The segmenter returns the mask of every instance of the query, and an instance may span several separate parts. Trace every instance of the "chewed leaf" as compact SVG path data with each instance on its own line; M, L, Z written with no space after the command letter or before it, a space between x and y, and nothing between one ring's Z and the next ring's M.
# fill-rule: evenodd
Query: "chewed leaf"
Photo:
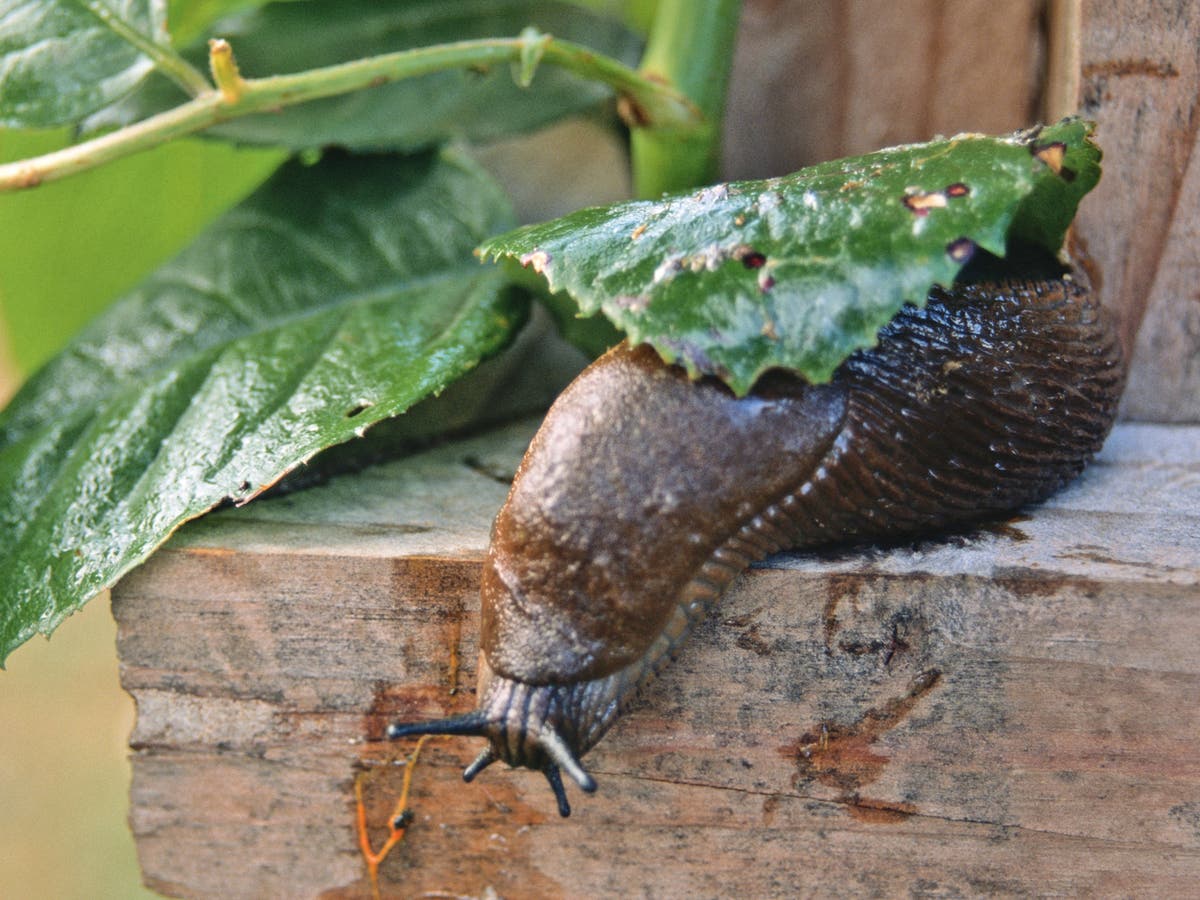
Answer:
M724 184L689 193L586 210L546 223L525 227L485 242L477 252L486 257L513 257L544 275L552 290L569 292L585 315L600 311L635 342L650 342L667 361L683 364L693 376L715 374L743 395L768 368L793 370L816 382L824 382L853 351L874 345L877 333L907 302L922 305L932 284L949 285L978 247L1003 256L1009 236L1039 243L1057 253L1079 201L1099 179L1100 150L1089 140L1092 124L1071 118L1056 125L999 137L965 135L821 164L781 178Z

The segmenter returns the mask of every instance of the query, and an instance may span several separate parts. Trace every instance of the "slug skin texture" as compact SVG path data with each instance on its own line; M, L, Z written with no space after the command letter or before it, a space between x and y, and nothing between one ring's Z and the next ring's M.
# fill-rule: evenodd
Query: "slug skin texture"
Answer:
M1010 277L933 289L924 308L907 307L880 332L877 347L852 354L827 385L813 385L783 373L771 373L740 400L714 378L692 383L680 368L665 364L651 347L618 345L584 371L556 401L527 452L494 529L483 577L479 710L466 718L392 728L393 736L444 730L488 736L489 746L468 771L470 778L495 759L544 770L566 814L559 768L589 791L596 786L578 762L661 667L736 575L752 562L780 549L903 536L956 528L1042 500L1077 475L1100 448L1114 420L1124 372L1114 331L1082 277L1057 272L1051 277Z

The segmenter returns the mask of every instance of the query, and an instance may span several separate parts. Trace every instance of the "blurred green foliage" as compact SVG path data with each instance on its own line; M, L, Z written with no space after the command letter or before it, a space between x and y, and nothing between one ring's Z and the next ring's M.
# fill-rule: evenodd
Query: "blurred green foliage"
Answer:
M61 628L52 642L31 641L10 658L0 694L0 811L0 896L8 900L88 900L95 898L137 900L159 896L142 887L132 835L127 823L130 773L127 742L134 715L132 699L120 689L114 647L116 629L105 597Z
M96 604L51 645L37 641L11 659L0 706L8 740L0 740L0 806L7 811L0 833L0 897L156 897L142 888L127 817L129 768L125 758L133 705L117 684L113 623L105 602ZM17 363L25 376L58 351L72 335L115 297L190 242L195 233L265 179L284 158L278 151L235 150L226 145L196 140L180 142L71 179L21 193L0 195L0 333L7 337ZM0 161L18 159L62 147L71 137L66 129L50 132L0 131Z
M184 247L205 225L260 184L284 158L282 151L239 149L215 142L185 139L65 180L15 194L0 195L0 307L16 363L26 375L58 351L81 326L147 273ZM24 158L63 147L70 140L68 129L42 132L0 130L0 162Z
M268 0L168 0L168 24L173 46L182 47L204 34L209 25L224 15L263 5Z

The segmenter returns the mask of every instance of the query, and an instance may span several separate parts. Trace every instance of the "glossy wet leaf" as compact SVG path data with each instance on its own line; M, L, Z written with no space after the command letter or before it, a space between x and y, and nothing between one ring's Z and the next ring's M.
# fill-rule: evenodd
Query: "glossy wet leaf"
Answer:
M494 238L479 248L483 256L515 258L541 272L553 290L567 290L585 315L600 311L635 342L650 342L666 360L682 363L692 375L716 374L740 394L747 391L762 372L775 367L797 371L816 383L828 380L839 364L856 349L872 346L878 332L906 302L922 305L932 284L949 285L977 247L1002 256L1009 236L1039 243L1057 253L1080 198L1098 181L1100 152L1090 141L1091 124L1070 120L1046 128L999 138L971 135L890 149L818 165L782 178L719 185L698 192L586 210Z
M0 127L48 127L77 123L89 114L119 99L154 68L149 59L97 17L83 0L0 0ZM104 0L108 9L132 28L150 38L165 39L165 5L159 0Z
M63 618L146 556L182 522L226 498L246 500L316 453L437 392L504 345L526 315L524 296L510 292L499 272L479 265L469 251L481 238L512 223L507 201L483 171L454 155L403 158L338 156L311 167L291 162L242 204L221 218L190 247L119 301L26 385L0 417L0 657L38 631L49 633Z
M483 71L448 71L405 80L352 94L310 102L271 113L237 119L207 131L207 135L252 144L277 145L297 150L331 145L357 149L396 149L408 151L459 139L481 141L533 129L593 106L610 95L608 89L551 66L539 66L531 88L518 87L510 65ZM570 39L631 63L637 56L640 41L620 24L555 0L411 0L401 4L362 0L330 0L318 3L276 3L218 22L210 32L230 41L244 76L257 77L290 73L374 55L433 44L488 37L514 38L530 23L558 37ZM124 124L182 102L180 90L160 78L150 82L129 102L90 124ZM203 41L185 54L199 63L207 52Z

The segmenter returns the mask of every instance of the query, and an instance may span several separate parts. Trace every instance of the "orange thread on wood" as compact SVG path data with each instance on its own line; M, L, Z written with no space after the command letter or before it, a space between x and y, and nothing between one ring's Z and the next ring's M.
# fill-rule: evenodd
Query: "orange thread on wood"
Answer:
M406 811L414 770L424 744L433 736L427 735L420 738L412 754L408 759L400 796L388 821L389 831L388 838L378 852L373 850L367 828L366 809L363 800L362 782L367 773L362 773L355 781L357 824L360 851L367 866L373 897L379 900L378 868L395 846L403 840L409 820Z

